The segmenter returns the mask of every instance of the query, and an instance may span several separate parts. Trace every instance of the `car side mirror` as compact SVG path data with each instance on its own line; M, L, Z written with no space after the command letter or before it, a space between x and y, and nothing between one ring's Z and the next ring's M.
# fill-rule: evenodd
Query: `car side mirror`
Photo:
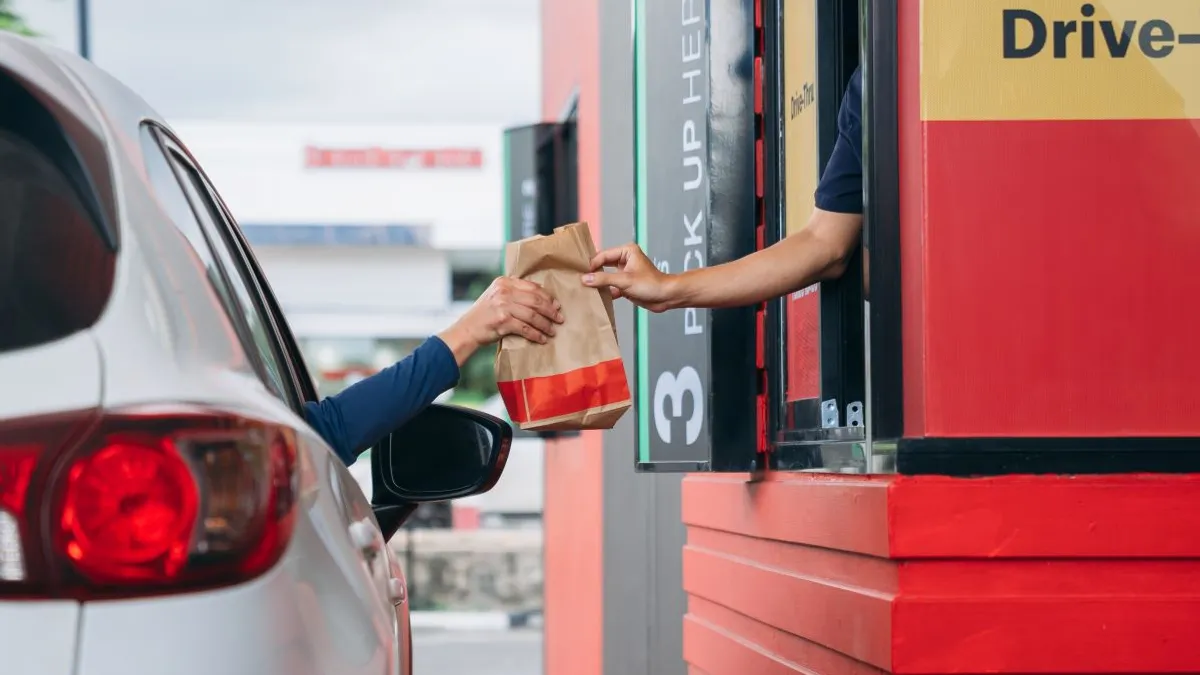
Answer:
M372 501L377 506L407 506L419 503L451 500L485 492L493 487L503 472L512 439L512 429L506 422L481 412L456 406L433 404L384 439L371 454L372 470Z

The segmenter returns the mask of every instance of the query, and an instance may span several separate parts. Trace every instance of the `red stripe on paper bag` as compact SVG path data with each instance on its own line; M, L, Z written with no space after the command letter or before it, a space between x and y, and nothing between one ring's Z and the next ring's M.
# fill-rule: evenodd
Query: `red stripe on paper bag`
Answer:
M631 400L630 394L622 360L615 359L555 375L497 382L499 392L505 404L511 420L519 424L565 416L609 405Z

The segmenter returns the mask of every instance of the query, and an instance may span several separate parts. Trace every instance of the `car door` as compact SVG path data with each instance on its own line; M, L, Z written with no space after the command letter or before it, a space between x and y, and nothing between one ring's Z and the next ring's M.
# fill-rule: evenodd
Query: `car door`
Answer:
M333 485L336 497L365 566L375 585L393 627L394 643L394 659L399 669L399 675L411 675L411 633L406 580L394 552L384 539L374 515L369 494L365 494L358 474L365 473L370 488L370 450L362 455L351 470L337 460L336 480ZM272 316L304 401L316 402L319 398L300 350L248 243L235 224L232 231L240 251L258 283L266 311Z
M388 599L388 568L383 551L386 544L374 516L371 505L346 466L337 461L332 492L346 520L348 528L369 573L379 589L381 598ZM227 208L220 204L230 225L230 237L242 264L253 281L265 314L270 318L287 367L298 389L303 402L318 402L318 396L298 346L251 249L229 214Z
M246 312L249 331L266 364L268 380L287 398L295 411L303 417L305 402L317 401L317 395L297 345L253 254L219 196L198 165L178 140L162 129L157 129L159 136L195 209L206 211L205 227L217 230L209 233L224 267L243 303L249 306ZM347 537L326 537L327 546L336 558L351 558L361 569L368 592L355 594L367 597L375 627L385 629L390 647L391 672L401 672L399 635L406 634L398 624L393 597L395 588L383 538L368 501L350 476L347 468L322 442L323 460L329 470L321 472L326 482L319 490L319 499L331 501Z
M231 249L236 257L235 263L243 270L255 295L255 300L269 326L284 368L301 405L307 402L317 402L319 398L300 349L249 244L238 227L228 208L202 172L196 167L198 176L214 206L219 209ZM378 554L385 543L374 517L370 501L348 468L337 461L337 481L332 487L332 493L345 516L352 535L361 545L359 547L371 575L380 590L380 597L392 602L395 592L395 585L385 556ZM359 462L369 462L369 458L365 457Z
M336 460L335 482L332 486L358 554L375 587L380 602L392 626L393 644L393 659L400 675L411 675L411 633L407 600L406 580L393 552L385 539L375 518L369 496L365 494L358 480L347 467ZM234 223L231 232L239 252L255 280L266 311L271 316L304 402L318 402L318 396L300 350L248 243ZM370 475L370 454L365 452L354 466ZM222 203L230 223L234 222Z

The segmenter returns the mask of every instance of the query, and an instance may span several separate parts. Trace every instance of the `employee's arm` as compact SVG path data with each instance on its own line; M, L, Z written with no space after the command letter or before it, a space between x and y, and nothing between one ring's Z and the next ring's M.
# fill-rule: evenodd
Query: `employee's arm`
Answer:
M601 252L592 261L592 273L584 275L583 284L596 287L608 286L615 296L625 297L642 307L658 312L681 307L714 308L752 305L801 289L820 281L840 277L859 245L863 223L862 142L861 112L862 74L856 69L842 100L838 121L839 136L815 194L816 206L804 228L767 248L726 264L671 274L660 272L635 243ZM604 271L605 266L617 269L611 272Z
M597 270L606 266L617 267L617 272L597 272L585 276L584 283L593 286L609 286L615 296L624 297L652 311L659 312L681 307L718 308L756 304L806 287L819 281L840 277L858 245L863 219L861 214L831 212L815 209L806 227L772 246L732 262L712 267L698 268L674 275L661 273L635 243L602 252L592 264Z
M863 219L861 214L846 214L814 209L806 227L769 247L724 265L688 271L670 280L676 287L667 294L674 301L667 307L694 307L717 308L757 304L801 289L823 280L840 278L859 243Z
M361 453L410 420L443 393L457 384L462 364L482 346L494 343L506 335L520 335L532 341L544 343L563 319L560 305L535 283L503 277L498 279L455 324L437 336L429 338L408 357L334 395L317 402L306 403L305 415L308 422L346 464L352 464Z

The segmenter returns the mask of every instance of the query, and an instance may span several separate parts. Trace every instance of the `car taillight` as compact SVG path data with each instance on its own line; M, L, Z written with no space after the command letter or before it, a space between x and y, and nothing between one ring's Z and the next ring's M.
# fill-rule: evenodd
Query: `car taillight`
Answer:
M26 567L21 542L22 529L20 525L25 497L37 459L37 445L15 445L4 450L4 457L0 459L0 581L23 581L26 576Z
M175 577L188 562L199 509L199 490L186 460L170 440L151 437L115 435L106 439L98 450L71 463L66 475L63 500L56 529L61 550L81 573L97 581L150 580Z
M23 422L22 443L8 443L10 423L0 421L0 594L70 597L123 596L171 592L241 582L262 573L276 562L289 541L293 525L297 491L296 440L291 429L220 411L178 407L104 412L86 425L83 434L63 433L64 419ZM31 442L40 429L43 442ZM5 514L13 522L6 531Z

